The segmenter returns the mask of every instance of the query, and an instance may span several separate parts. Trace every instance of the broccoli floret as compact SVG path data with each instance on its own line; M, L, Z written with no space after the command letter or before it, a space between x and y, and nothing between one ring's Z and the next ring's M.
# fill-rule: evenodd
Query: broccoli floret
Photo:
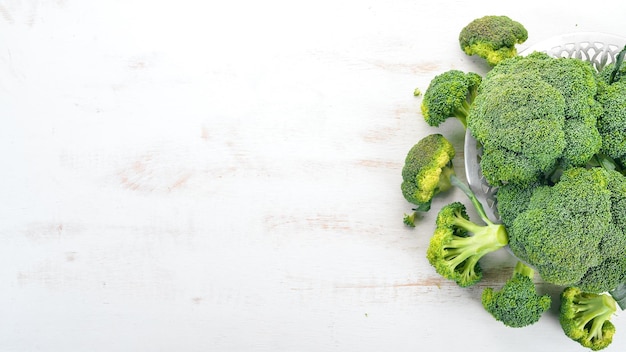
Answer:
M481 300L485 309L497 320L510 327L524 327L536 323L544 312L549 309L551 303L551 299L549 295L538 295L536 289L533 279L535 273L533 269L529 267L519 260L511 278L507 280L503 287L498 292L490 287L484 289L482 293Z
M450 180L450 176L456 173L451 162L456 154L453 146L442 134L432 134L423 138L408 151L402 171L402 175L403 181L401 185L402 193L405 199L416 206L415 211L428 211L431 205L432 199L436 194L446 191L452 187ZM415 214L410 214L405 217L405 223L408 225L414 224Z
M496 65L505 59L517 56L516 44L520 44L526 41L528 37L528 32L522 24L513 20L506 16L485 16L474 20L462 29L459 35L459 41L461 49L468 55L476 55L485 59L492 66Z
M501 248L508 244L508 235L504 225L494 223L488 219L483 207L471 190L456 177L452 175L451 182L468 196L485 225L476 224L469 219L465 205L459 202L454 202L445 206L439 211L436 221L436 228L434 234L431 238L427 252L427 258L436 271L445 278L455 281L459 286L464 287L474 285L482 279L482 270L478 261L484 256Z
M590 62L574 58L555 58L540 52L534 52L526 56L520 56L507 60L490 71L490 75L511 74L515 73L536 76L557 89L565 99L565 118L583 118L590 115L597 117L601 112L600 105L594 99L597 92L597 73Z
M527 209L531 198L535 188L536 188L545 184L537 182L527 186L526 185L522 186L514 183L505 184L497 189L496 198L497 199L496 206L500 219L504 225L508 227L512 225L514 219L521 213Z
M606 259L600 264L589 269L576 285L578 287L586 292L595 293L601 293L610 291L618 287L621 283L626 282L626 258L624 257L618 258L613 257Z
M534 75L514 74L492 74L501 64L487 75L474 102L468 118L468 127L473 135L483 148L482 158L480 164L483 175L491 185L498 186L508 183L529 184L537 181L541 176L554 168L562 154L565 147L564 118L565 100L558 90Z
M573 285L579 282L589 269L601 264L606 258L600 246L605 235L614 228L611 210L611 192L608 188L609 177L608 171L602 168L574 168L564 171L559 182L553 186L536 187L531 197L527 209L516 217L509 228L510 248L518 258L533 266L546 282L558 285Z
M566 119L564 127L566 146L561 157L561 164L563 168L566 168L584 165L599 152L603 144L603 139L596 125L597 121L595 117L590 117L579 119Z
M559 319L564 332L568 337L584 346L593 350L600 350L610 345L615 331L615 326L609 321L616 310L616 302L610 295L602 294L587 293L575 287L566 287L561 294L561 301Z
M586 292L597 293L607 292L613 290L626 280L626 248L626 200L626 178L619 172L612 170L607 170L608 182L607 188L611 193L610 199L611 205L611 222L599 245L599 250L603 261L598 265L590 268L575 286Z
M433 78L424 94L421 106L422 115L427 123L431 126L438 126L447 119L453 117L457 118L465 128L467 125L466 118L477 91L482 79L480 75L471 72L467 73L457 70L450 70L438 75Z
M589 63L574 58L553 58L543 53L536 52L524 57L516 57L505 61L493 68L483 80L468 116L468 127L474 136L483 146L482 171L488 182L495 186L510 183L528 184L553 173L555 169L583 166L601 150L602 138L596 125L603 108L595 99L597 88L595 71Z
M598 119L597 124L599 132L602 137L602 152L613 159L624 159L626 156L626 79L607 86L599 93L597 98L603 107L604 111Z

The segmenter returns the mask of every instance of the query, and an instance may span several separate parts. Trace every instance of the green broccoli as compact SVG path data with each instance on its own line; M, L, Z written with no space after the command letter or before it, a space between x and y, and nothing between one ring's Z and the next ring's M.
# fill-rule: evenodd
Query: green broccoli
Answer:
M484 289L482 293L481 300L484 307L497 320L510 327L523 327L536 323L544 312L549 309L551 303L551 299L549 295L537 295L536 288L533 279L535 273L533 269L529 267L522 262L518 260L512 276L504 285L500 291L495 291L490 287Z
M469 187L462 183L456 176L452 176L451 181L453 185L461 189L470 199L485 225L476 224L469 219L465 205L459 202L454 202L445 206L439 211L436 221L436 229L430 240L427 252L427 258L430 263L440 275L447 279L454 280L459 286L464 287L474 285L482 279L482 270L478 261L485 255L508 245L508 236L505 227L501 224L496 224L489 220L481 204Z
M510 227L516 217L527 209L531 198L535 188L546 185L542 181L528 185L522 185L511 183L506 184L498 188L495 195L496 199L496 208L499 218L506 227Z
M602 260L599 264L588 269L585 274L575 286L586 292L599 293L615 290L621 283L626 282L626 246L626 178L620 173L614 170L608 169L606 171L608 183L607 188L610 192L611 223L609 225L599 244L599 250Z
M598 119L597 124L603 143L601 148L601 152L617 161L621 167L626 166L626 80L622 80L605 86L598 94L597 98L604 110L602 114Z
M401 185L402 194L406 200L415 205L414 211L429 211L433 197L437 194L449 190L452 186L450 182L450 176L456 173L451 162L456 154L453 146L442 134L432 134L423 138L410 149L405 159L405 163L402 170L402 175L403 181ZM410 226L414 226L416 213L404 216L404 223Z
M501 74L519 74L535 76L554 87L563 97L565 103L564 112L565 122L564 129L566 146L563 150L562 161L565 167L576 166L582 166L599 151L602 143L600 134L595 125L598 118L602 112L602 108L600 104L595 98L598 91L597 74L591 63L573 58L553 58L544 53L534 52L527 56L514 58L503 63L490 72L491 76L497 76Z
M559 317L560 323L566 335L573 340L578 342L583 346L594 350L600 350L610 345L615 331L615 326L609 321L616 310L616 302L610 295L602 294L587 293L575 287L566 287L560 295L561 301Z
M462 29L459 35L459 41L461 49L468 55L476 55L485 59L489 65L495 66L505 59L517 56L516 44L520 44L526 41L528 37L528 32L522 24L513 20L506 16L485 16L474 20Z
M606 234L615 227L612 212L611 191L608 186L610 178L608 171L602 168L572 168L564 171L558 183L552 186L539 186L534 189L527 208L516 217L508 228L510 240L510 248L517 257L534 267L545 282L559 285L573 285L579 282L590 268L600 265L607 258L601 247ZM624 252L624 247L614 249Z
M595 71L589 63L577 59L563 58L553 58L543 53L536 52L524 57L518 56L503 62L492 69L483 80L468 116L468 127L474 136L484 147L481 163L483 174L491 185L497 186L508 183L530 184L553 173L555 169L583 166L599 152L602 145L602 139L596 124L603 108L595 98L597 90Z
M471 72L467 73L457 70L450 70L438 75L433 78L424 94L421 106L422 115L427 123L431 126L438 126L448 118L455 117L466 127L467 125L466 119L471 105L476 95L477 91L482 79L480 75Z
M535 182L555 167L565 148L564 118L565 100L558 90L534 75L514 74L491 74L498 66L488 74L481 87L468 117L468 126L473 136L484 147L480 164L483 175L492 186L499 186L507 183L528 184Z

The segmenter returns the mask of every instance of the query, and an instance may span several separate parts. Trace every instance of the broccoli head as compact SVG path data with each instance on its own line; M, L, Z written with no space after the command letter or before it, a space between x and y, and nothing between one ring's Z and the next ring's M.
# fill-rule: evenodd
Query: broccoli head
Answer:
M543 53L536 52L524 57L519 56L505 61L493 68L483 80L468 116L468 127L474 136L484 147L481 168L488 182L495 186L507 183L529 184L553 172L555 168L565 168L583 166L599 152L603 141L597 126L598 117L602 114L602 106L595 98L598 91L595 72L591 64L578 59L568 58L553 58Z
M457 118L465 128L467 124L466 120L470 106L474 99L477 91L482 79L480 75L471 72L467 73L457 70L450 70L438 75L433 78L424 94L421 106L422 114L426 122L431 126L438 126L447 119L453 117Z
M431 238L427 252L427 258L436 271L446 279L454 280L459 286L464 287L474 285L482 279L482 270L478 261L485 255L506 246L508 242L507 232L503 225L493 223L487 219L482 208L476 209L482 214L483 220L487 220L486 225L480 225L471 221L466 211L466 206L459 202L455 202L445 206L439 211L436 221L436 228L434 234Z
M512 74L491 74L498 66L487 75L480 89L468 117L468 127L473 135L483 148L480 164L483 175L491 185L498 186L508 183L525 184L536 182L541 176L554 168L565 148L564 117L565 102L558 90L534 75Z
M520 261L516 265L512 277L508 279L502 288L498 292L490 287L484 289L482 293L481 300L485 309L497 320L510 327L524 327L536 323L544 312L549 309L551 303L551 299L549 295L538 295L536 291L535 283L533 282L534 270Z
M455 172L452 163L455 153L453 145L441 134L432 134L423 138L408 151L402 171L402 175L403 181L401 185L402 194L407 201L417 206L414 210L419 211L429 211L433 196L441 192L444 192L451 188L450 178ZM404 221L408 226L414 221L414 215L406 215Z
M567 287L562 292L560 296L561 300L559 318L561 326L568 337L584 346L593 350L600 350L610 345L615 331L615 326L609 321L616 310L616 302L610 295L589 293L583 291L575 287Z
M506 16L485 16L474 20L462 29L459 35L459 41L461 49L468 55L476 55L485 59L492 66L496 65L505 59L517 56L516 44L520 44L526 41L528 37L528 32L522 24L513 20Z
M527 209L519 214L508 229L510 237L510 247L516 256L535 268L545 282L559 285L573 285L579 282L589 269L598 265L606 258L601 248L601 244L606 234L614 228L611 210L611 192L608 187L609 178L608 171L601 168L572 168L563 172L559 182L552 186L542 186L535 188L529 201Z

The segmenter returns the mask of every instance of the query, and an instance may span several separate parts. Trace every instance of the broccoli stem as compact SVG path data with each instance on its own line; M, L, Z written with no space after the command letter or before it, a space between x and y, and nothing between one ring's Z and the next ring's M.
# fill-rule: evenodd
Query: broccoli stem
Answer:
M620 77L620 68L623 62L625 54L626 54L626 45L617 55L614 67L610 75L609 81L609 85L617 81L619 81Z
M474 236L464 237L457 236L446 245L448 259L454 268L467 260L466 266L473 267L480 258L486 254L505 246L508 244L508 236L503 225L491 224L486 226L478 225L458 215L453 221L453 225L472 233Z
M467 101L463 101L462 105L457 108L455 112L455 116L463 125L466 130L467 128L467 117L469 113L470 108L471 104Z
M617 303L621 310L626 310L626 282L621 284L616 288L610 291L609 293Z
M484 222L488 225L495 225L487 216L482 204L478 199L472 190L462 181L455 175L451 175L450 180L451 184L463 191L470 200L474 206L478 214Z
M589 335L584 339L590 342L593 338L602 340L602 325L611 318L612 314L616 311L616 302L611 296L603 294L599 295L593 295L581 294L577 301L576 314L575 320L580 330L589 330Z
M535 273L534 269L531 268L521 261L518 261L514 270L514 274L512 275L519 274L528 277L532 279L533 278Z

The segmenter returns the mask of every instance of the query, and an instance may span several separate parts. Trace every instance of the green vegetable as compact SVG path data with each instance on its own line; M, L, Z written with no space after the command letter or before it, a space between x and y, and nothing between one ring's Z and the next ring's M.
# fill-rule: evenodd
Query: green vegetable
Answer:
M527 209L519 214L508 229L510 237L510 247L516 256L534 267L545 281L557 285L573 285L578 283L590 268L600 265L606 259L606 254L601 247L606 235L616 229L612 212L611 191L609 187L609 171L601 168L573 168L564 171L559 182L553 186L541 186L535 188L529 201ZM623 246L615 250L624 250ZM623 236L621 230L618 235ZM613 289L608 287L604 290Z
M508 183L527 184L535 182L555 167L565 147L564 117L565 101L559 91L533 74L488 74L476 98L468 119L468 127L476 139L484 147L480 166L483 174L491 185L497 186Z
M427 211L430 209L433 197L439 193L449 190L452 186L450 182L450 176L455 173L452 163L455 153L453 145L441 134L432 134L423 138L410 149L405 159L405 163L402 170L402 175L403 181L401 185L402 193L405 199L417 207L412 210L419 211ZM404 222L410 226L414 226L415 214L405 215Z
M600 294L586 293L575 287L566 287L560 295L561 300L559 320L565 334L573 340L578 342L583 346L595 350L599 350L605 348L611 344L613 336L615 332L615 326L609 321L616 310L616 302L610 295Z
M461 288L473 285L480 281L482 277L482 270L478 261L484 256L501 248L508 244L508 236L505 227L500 224L496 224L489 220L481 204L470 189L457 178L452 175L451 182L465 192L470 199L485 225L476 224L469 219L465 205L459 202L454 202L445 206L439 211L436 221L436 229L430 240L426 255L429 262L442 277L455 281Z
M600 83L600 87L597 99L603 108L603 112L597 122L598 129L603 141L601 151L606 155L618 161L621 167L626 166L626 80L621 80L610 84ZM607 70L611 71L611 66Z
M462 50L468 55L476 55L485 59L487 63L493 66L508 58L517 56L516 44L520 44L526 41L528 37L528 32L522 24L513 20L506 16L485 16L474 20L462 29L459 35L459 43Z
M481 168L489 183L496 186L508 183L531 184L554 173L554 170L586 165L601 149L602 138L596 126L597 120L602 112L602 106L595 99L597 92L596 75L592 66L583 60L564 58L553 58L537 52L525 57L517 57L506 60L492 69L483 80L468 116L468 127L479 143L484 147Z
M490 287L483 290L481 300L484 307L497 320L510 327L523 327L536 323L544 312L549 309L551 302L550 296L537 294L533 278L535 273L533 269L521 262L518 262L515 268L512 276L499 291L495 291Z
M424 94L421 106L422 114L428 124L432 126L438 126L449 118L453 117L458 119L462 123L464 127L467 126L466 119L471 105L476 95L477 91L482 79L480 75L471 72L467 73L457 70L450 70L438 75L433 78Z

